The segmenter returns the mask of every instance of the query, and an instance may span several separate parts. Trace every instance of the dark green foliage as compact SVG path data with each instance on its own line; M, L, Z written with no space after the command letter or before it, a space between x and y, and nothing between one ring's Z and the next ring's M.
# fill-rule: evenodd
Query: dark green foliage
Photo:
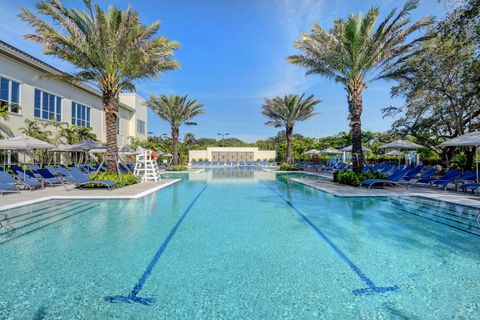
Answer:
M169 167L168 167L167 171L186 171L189 169L186 166L182 165L173 165Z
M129 173L123 174L121 176L121 182L118 173L109 172L107 171L108 172L103 172L96 175L94 174L90 175L90 180L111 180L117 183L118 187L123 187L135 184L139 182L139 181L138 177L134 176L135 175ZM97 186L97 185L91 185L93 186ZM103 185L99 185L98 186L102 186Z
M283 162L280 166L280 170L283 171L298 171L299 169L296 165L284 163Z
M378 172L368 173L357 173L350 171L344 171L339 173L338 172L337 181L338 183L343 184L354 186L358 186L362 183L361 182L367 179L385 179L385 177L382 173Z

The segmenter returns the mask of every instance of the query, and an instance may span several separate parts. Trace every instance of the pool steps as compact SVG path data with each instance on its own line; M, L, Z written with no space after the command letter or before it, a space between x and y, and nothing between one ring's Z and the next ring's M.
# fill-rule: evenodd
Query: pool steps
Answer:
M0 212L0 244L9 241L51 225L83 212L87 211L97 206L97 205L90 202L78 201L60 201L53 203L49 202L8 211L8 213L4 213Z

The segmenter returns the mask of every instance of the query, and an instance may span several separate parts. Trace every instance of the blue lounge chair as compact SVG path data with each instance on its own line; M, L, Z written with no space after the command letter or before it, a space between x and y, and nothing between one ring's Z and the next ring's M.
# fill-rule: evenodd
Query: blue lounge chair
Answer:
M89 177L80 171L81 170L75 167L72 167L70 173L71 176L75 182L75 186L80 187L85 186L93 184L100 184L107 187L109 189L113 188L111 187L116 187L117 185L114 181L110 180L89 180Z
M30 190L41 188L41 184L39 182L26 180L27 181L16 180L8 173L4 171L0 171L0 183L3 184L13 184L16 186L21 186Z
M435 184L438 186L445 186L449 183L453 181L461 175L462 171L463 170L456 169L452 169L454 170L448 170L442 177L438 178L434 178L432 177L428 179L420 179L416 182L419 183L423 183L432 185Z
M368 186L369 190L372 186L379 184L386 185L393 185L391 186L399 185L401 180L406 174L408 170L409 169L399 169L395 171L386 179L368 179L363 181L360 185L361 186Z
M466 183L462 185L461 184L460 189L461 189L465 192L469 190L474 191L478 191L478 190L480 187L480 183Z
M434 181L433 180L431 184L432 186L441 187L445 188L446 191L448 184L453 183L454 183L456 179L460 177L462 174L460 170L460 172L456 172L451 174L447 177L443 177L440 179Z
M14 193L19 192L15 184L11 183L0 183L0 195L2 195L5 193Z
M429 181L438 171L437 169L433 168L426 168L414 182L413 179L413 178L407 181L411 182L411 184L414 184L418 182L421 183L425 183L422 181Z
M54 186L63 185L63 183L60 179L56 177L47 169L39 169L35 171L39 174L45 183L51 186Z
M406 174L403 178L403 180L408 181L409 181L413 179L422 171L423 167L423 165L419 165L415 167L408 170Z

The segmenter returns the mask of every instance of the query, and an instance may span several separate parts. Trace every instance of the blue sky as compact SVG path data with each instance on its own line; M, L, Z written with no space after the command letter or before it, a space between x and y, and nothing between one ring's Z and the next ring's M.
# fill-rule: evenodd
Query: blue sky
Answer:
M226 0L168 0L156 1L112 0L101 4L109 3L122 7L130 5L137 10L146 24L160 19L161 23L159 34L180 42L181 46L175 56L182 66L180 70L163 74L157 79L141 81L137 85L137 92L147 98L151 94L186 94L204 104L206 113L197 118L198 126L184 127L180 133L192 132L198 137L215 137L220 132L227 132L231 135L250 142L275 135L278 129L264 126L265 119L260 113L263 98L292 93L313 94L323 102L316 108L320 114L314 118L298 125L294 131L308 136L320 137L348 129L346 96L340 85L317 76L305 76L303 69L286 63L286 57L295 52L293 42L302 32L309 31L312 23L318 23L325 28L329 28L335 18L345 17L354 12L365 12L372 6L379 6L383 14L405 2L396 0ZM0 24L1 39L66 71L71 69L67 63L42 54L42 49L39 45L22 39L24 35L32 30L16 17L21 5L33 9L35 1L21 1L0 0L0 9L5 17L13 17ZM403 101L391 99L389 94L392 83L378 82L366 89L364 100L363 128L375 131L388 130L393 119L382 119L380 109L390 105L399 105ZM444 4L434 0L423 0L413 15L414 20L426 15L443 16L446 10ZM149 130L156 134L169 133L168 125L150 111L149 116ZM82 1L63 1L68 6L82 6Z

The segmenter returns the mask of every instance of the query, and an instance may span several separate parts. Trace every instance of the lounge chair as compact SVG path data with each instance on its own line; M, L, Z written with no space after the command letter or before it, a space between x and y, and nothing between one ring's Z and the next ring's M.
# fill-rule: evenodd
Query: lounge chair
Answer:
M111 190L112 187L117 187L117 185L114 181L110 180L89 180L89 177L80 171L81 170L75 167L72 167L70 173L71 176L75 182L76 187L81 187L93 184L99 184L104 186Z
M403 178L403 180L408 181L409 181L413 179L422 171L423 167L423 165L419 165L415 167L408 170L406 174Z
M0 171L0 183L3 184L13 184L16 186L21 186L30 190L41 188L42 184L36 181L24 180L25 181L18 180L14 180L14 178L8 173L4 171Z
M462 174L462 170L456 169L452 169L454 170L448 170L443 176L439 178L420 179L416 182L418 183L422 183L439 186L442 186L446 188L446 185L452 182L456 179Z
M401 179L405 176L408 170L406 169L399 169L395 171L386 179L368 179L363 181L360 185L361 186L368 186L369 190L372 186L379 184L386 185L399 186L400 184Z
M63 185L63 183L60 179L56 177L47 169L39 169L35 171L39 174L42 178L44 182L45 183L53 187L54 186Z
M414 182L412 177L410 180L405 180L411 183L412 185L418 182L421 183L425 183L422 181L429 181L438 171L437 169L433 168L428 168L424 169L418 178L417 178Z
M478 192L478 190L480 187L480 183L465 183L458 188L462 189L465 192L469 190Z
M11 183L0 183L0 195L2 195L5 193L14 193L19 192L15 184Z

